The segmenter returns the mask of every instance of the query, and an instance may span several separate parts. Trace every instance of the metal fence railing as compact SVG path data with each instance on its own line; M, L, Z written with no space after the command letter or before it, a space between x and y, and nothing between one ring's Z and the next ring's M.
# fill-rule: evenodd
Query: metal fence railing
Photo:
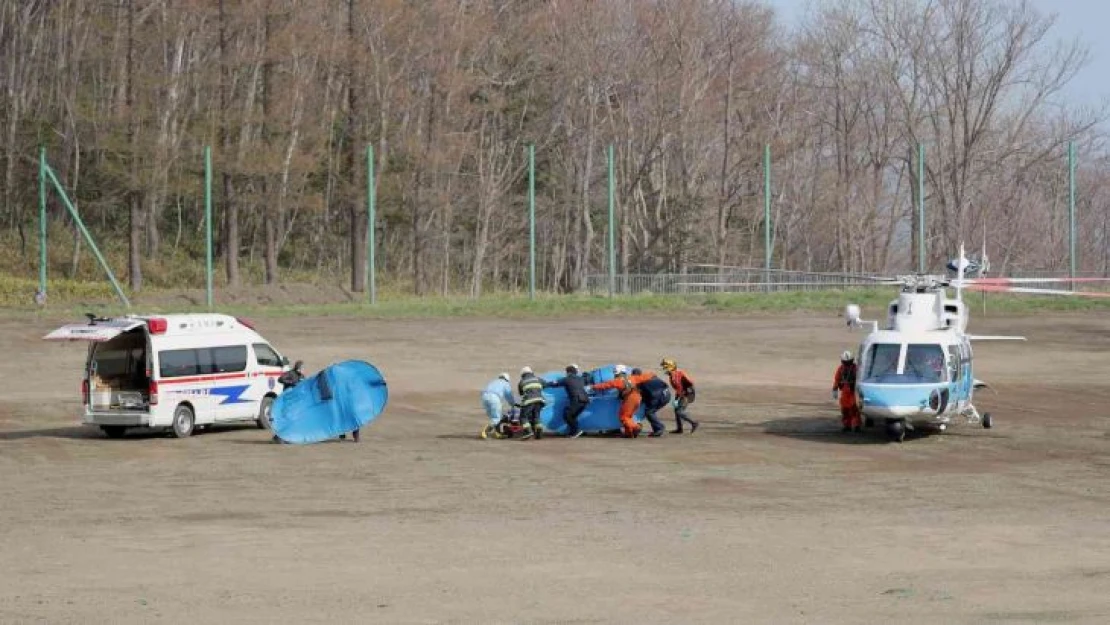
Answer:
M818 290L876 286L874 281L867 276L855 274L807 272L742 268L724 268L714 271L690 270L684 273L620 274L615 277L612 290L616 294L624 295L647 294L687 294ZM610 290L610 277L605 274L587 276L586 290L592 295L608 294Z

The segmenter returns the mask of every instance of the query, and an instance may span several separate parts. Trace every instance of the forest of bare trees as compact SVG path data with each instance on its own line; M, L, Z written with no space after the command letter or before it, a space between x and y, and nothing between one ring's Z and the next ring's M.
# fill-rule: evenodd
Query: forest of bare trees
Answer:
M0 211L6 238L33 269L38 199L37 156L41 144L91 230L116 256L134 291L156 282L151 269L169 257L204 265L202 150L212 145L219 267L228 285L308 275L364 289L367 230L377 231L379 280L419 294L518 288L528 280L527 146L535 143L539 288L566 291L582 288L586 275L607 271L607 149L614 146L618 272L676 271L693 262L759 266L763 258L763 148L771 145L773 262L776 267L818 271L894 271L916 266L917 145L924 144L927 251L934 268L965 239L976 250L984 237L995 270L1066 268L1068 246L1066 145L1074 140L1079 157L1078 194L1080 269L1105 272L1110 261L1110 169L1100 133L1105 112L1069 104L1064 89L1087 60L1084 46L1057 36L1052 19L1019 0L831 0L788 28L765 0L24 0L0 3ZM367 224L366 147L372 143L376 160L378 224ZM72 227L51 244L82 253ZM52 221L67 224L64 208L51 201Z

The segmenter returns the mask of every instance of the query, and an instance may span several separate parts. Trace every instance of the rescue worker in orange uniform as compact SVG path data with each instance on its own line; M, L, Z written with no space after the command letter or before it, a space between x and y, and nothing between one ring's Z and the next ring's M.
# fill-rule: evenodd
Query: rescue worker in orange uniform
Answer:
M686 372L678 368L675 360L668 358L663 358L660 363L661 368L666 371L675 396L673 404L676 421L676 429L670 432L674 434L683 434L683 420L691 425L690 434L694 433L700 424L690 418L687 411L688 406L695 401L696 393L693 381Z
M841 363L835 373L832 393L834 399L838 399L842 417L842 432L854 431L859 432L862 428L860 412L856 399L856 385L858 368L850 351L846 351L842 353Z
M621 430L624 437L629 438L636 438L640 433L643 427L635 422L634 416L641 403L642 399L637 386L648 378L641 376L630 376L627 367L621 363L615 366L615 379L587 387L587 392L594 392L617 389L620 400L619 417L622 426Z

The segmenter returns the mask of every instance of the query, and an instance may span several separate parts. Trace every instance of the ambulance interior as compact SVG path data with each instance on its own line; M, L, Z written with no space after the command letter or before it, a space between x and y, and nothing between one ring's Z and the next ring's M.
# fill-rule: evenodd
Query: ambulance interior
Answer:
M147 373L147 337L142 328L136 328L105 342L93 344L89 362L90 403L93 408L106 409L144 409L149 401L150 378Z

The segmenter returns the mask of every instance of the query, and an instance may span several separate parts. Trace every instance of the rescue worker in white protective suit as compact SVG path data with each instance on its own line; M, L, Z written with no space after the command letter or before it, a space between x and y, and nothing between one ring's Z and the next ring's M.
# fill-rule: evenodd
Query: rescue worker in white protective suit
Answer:
M505 437L498 429L504 413L504 404L511 407L515 402L510 376L507 372L503 372L495 379L489 382L481 394L481 400L489 421L481 432L480 437L485 439L492 435L495 439Z

